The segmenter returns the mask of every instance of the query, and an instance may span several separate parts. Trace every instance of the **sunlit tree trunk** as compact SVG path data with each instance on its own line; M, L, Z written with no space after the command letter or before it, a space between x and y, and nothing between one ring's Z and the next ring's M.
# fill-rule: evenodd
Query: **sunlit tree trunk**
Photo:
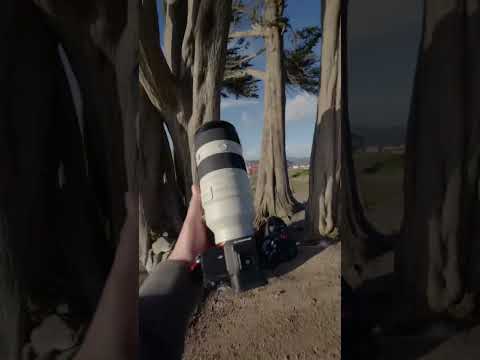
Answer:
M336 237L338 230L338 217L340 184L341 152L341 119L342 115L341 100L341 60L342 56L341 39L341 0L329 0L323 2L323 23L321 76L320 91L318 99L317 114L310 161L309 196L306 210L304 242L318 241L323 237Z
M299 205L292 194L289 184L285 147L285 76L283 68L283 28L281 22L284 9L284 1L266 0L264 7L264 20L265 24L263 32L265 47L266 67L264 83L264 126L262 136L261 156L257 178L255 198L256 217L255 221L257 225L261 224L266 218L272 215L287 217L292 215Z
M197 128L207 121L220 120L220 90L225 64L227 39L231 13L231 1L194 0L184 1L167 1L164 5L165 14L164 55L160 43L156 3L154 0L142 2L142 28L140 36L140 82L149 100L159 113L155 115L153 109L147 110L151 118L148 122L148 128L159 134L157 139L150 136L146 137L147 143L140 145L146 155L144 169L157 169L148 175L148 182L143 185L153 185L143 189L150 194L143 194L142 204L144 217L141 221L146 226L152 226L158 231L167 231L172 238L177 237L179 230L179 215L182 219L191 195L191 186L196 175L196 167L193 158L193 135ZM146 255L149 245L148 228L141 231L141 256ZM165 152L171 155L163 125L165 123L172 140L173 150L173 163ZM165 211L165 199L169 199L169 211ZM167 174L167 183L162 184L164 174ZM141 118L139 123L147 123ZM151 220L155 213L155 221ZM155 124L153 119L159 122Z
M164 115L173 139L174 151L182 154L177 154L176 163L184 157L185 141L185 128L188 135L187 145L190 149L190 160L192 179L196 177L196 165L191 161L193 154L192 138L196 129L205 122L220 119L220 89L223 76L226 54L226 46L231 14L231 0L219 2L210 0L195 1L189 0L188 4L186 25L180 15L186 13L180 1L168 1L167 7L166 34L168 60L160 66L153 61L153 55L165 59L159 45L151 41L145 42L146 49L145 64L150 69L154 66L159 67L155 74L140 74L145 77L144 86L156 89L154 93L147 90L150 99ZM177 46L183 33L181 59ZM186 168L177 164L176 169L178 174ZM189 111L189 101L185 101L184 97L191 97L191 108ZM168 85L158 83L170 78ZM171 122L175 117L181 128ZM171 94L175 94L174 99L167 99ZM168 91L161 91L167 87ZM191 88L191 94L187 91Z

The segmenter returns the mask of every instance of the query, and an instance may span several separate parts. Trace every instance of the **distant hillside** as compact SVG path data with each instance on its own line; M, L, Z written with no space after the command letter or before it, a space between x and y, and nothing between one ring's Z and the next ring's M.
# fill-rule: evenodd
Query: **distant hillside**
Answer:
M291 165L305 165L309 164L309 157L288 157L287 160L288 164ZM256 164L260 161L257 159L247 159L245 160L247 165L252 164Z

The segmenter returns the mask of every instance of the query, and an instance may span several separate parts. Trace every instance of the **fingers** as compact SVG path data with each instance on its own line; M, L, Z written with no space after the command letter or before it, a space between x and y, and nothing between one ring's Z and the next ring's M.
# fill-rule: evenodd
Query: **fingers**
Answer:
M192 193L192 197L200 197L200 189L198 185L194 184L193 184L191 188Z

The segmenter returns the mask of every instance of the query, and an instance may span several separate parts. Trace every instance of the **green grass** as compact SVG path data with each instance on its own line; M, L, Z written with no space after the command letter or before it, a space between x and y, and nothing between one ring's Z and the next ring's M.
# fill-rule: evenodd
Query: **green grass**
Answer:
M301 169L299 170L292 170L291 173L290 177L292 178L296 178L307 177L309 176L309 169Z
M403 172L404 162L404 158L403 154L389 154L389 157L381 158L373 163L373 164L363 169L363 173L370 175L377 174L379 175L384 174L397 174Z
M404 154L380 153L356 153L354 156L354 162L357 174L378 175L396 174L403 172L404 162Z
M308 192L308 187L309 169L296 169L294 170L292 169L288 171L288 173L291 187L292 191L302 193ZM255 175L250 176L250 181L252 192L252 194L255 194L257 176Z
M380 231L388 233L398 228L400 224L403 207L403 192L402 188L403 184L404 158L403 154L381 153L356 153L354 157L354 162L356 170L356 175L361 199L366 211L367 217L378 227Z

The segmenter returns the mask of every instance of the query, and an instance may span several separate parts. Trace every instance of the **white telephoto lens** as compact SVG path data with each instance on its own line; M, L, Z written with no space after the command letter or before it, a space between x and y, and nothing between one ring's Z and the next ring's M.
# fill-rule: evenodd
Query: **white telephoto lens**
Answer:
M222 121L215 121L206 124L197 130L195 137L195 144L196 152L195 156L200 182L201 197L205 215L206 224L214 234L216 244L221 244L227 241L253 236L254 230L253 224L254 212L251 190L241 146L237 133L232 124Z

